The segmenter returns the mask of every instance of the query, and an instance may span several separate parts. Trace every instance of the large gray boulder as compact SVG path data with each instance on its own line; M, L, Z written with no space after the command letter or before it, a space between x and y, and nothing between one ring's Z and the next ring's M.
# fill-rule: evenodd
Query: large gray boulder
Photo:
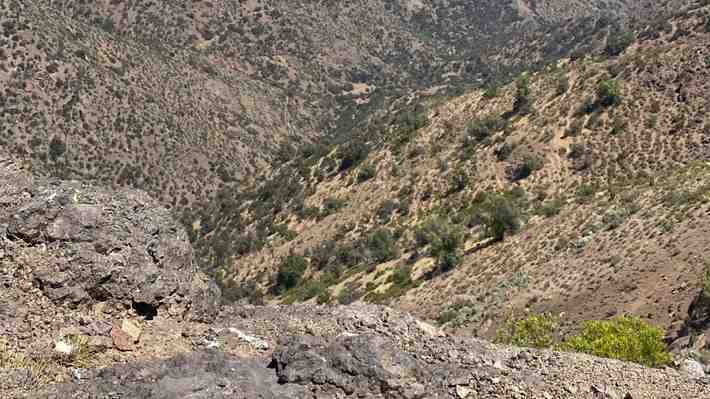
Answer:
M197 269L193 261L193 253L185 231L171 216L170 212L142 191L126 189L113 191L78 182L65 182L30 177L11 161L0 159L0 177L4 182L0 191L0 249L3 258L11 258L13 266L30 272L35 283L54 304L72 308L93 306L100 303L107 312L119 312L131 309L149 319L162 312L167 315L183 317L201 321L210 321L217 312L220 295L219 288Z

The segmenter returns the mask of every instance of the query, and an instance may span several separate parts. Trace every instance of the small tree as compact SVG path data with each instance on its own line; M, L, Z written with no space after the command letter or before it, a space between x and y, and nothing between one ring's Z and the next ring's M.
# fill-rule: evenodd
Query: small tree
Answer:
M275 293L280 294L297 286L300 282L307 267L307 262L304 257L295 255L290 255L284 258L283 258L280 264L276 279Z
M524 347L543 348L549 348L555 343L555 333L559 324L558 318L548 313L545 314L531 314L519 319L509 317L501 327L496 332L495 342L505 344Z

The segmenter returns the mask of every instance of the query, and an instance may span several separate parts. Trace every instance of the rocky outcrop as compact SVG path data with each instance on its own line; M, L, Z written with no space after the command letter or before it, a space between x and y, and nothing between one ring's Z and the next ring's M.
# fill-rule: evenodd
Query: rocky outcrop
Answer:
M47 398L218 398L386 398L395 399L440 398L662 398L667 397L710 398L710 381L670 369L650 369L637 365L583 355L493 345L477 339L442 335L439 331L406 315L381 307L356 305L345 307L310 306L274 307L238 307L226 309L220 314L220 322L204 333L225 344L164 360L123 365L85 373L34 397ZM227 325L238 326L240 330L278 342L273 353L237 352L230 342L231 330Z
M102 305L103 311L109 314L131 310L147 319L155 317L158 312L209 322L214 316L219 302L219 289L197 270L193 262L191 246L182 227L173 220L169 212L143 192L135 190L110 191L79 182L65 182L31 178L10 160L0 160L0 180L6 183L0 189L0 251L0 262L17 273L28 273L35 285L52 303L72 308Z

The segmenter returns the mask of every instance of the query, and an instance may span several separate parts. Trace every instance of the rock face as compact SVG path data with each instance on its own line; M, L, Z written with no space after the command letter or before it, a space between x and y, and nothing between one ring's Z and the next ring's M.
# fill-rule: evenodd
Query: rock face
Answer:
M111 367L100 371L90 371L67 383L50 387L32 398L175 398L290 398L299 399L364 398L379 399L470 398L663 398L667 397L710 398L710 380L692 377L672 369L656 370L622 362L581 355L493 345L477 339L443 336L413 321L412 317L382 307L352 305L347 307L305 306L279 307L235 307L223 310L220 315L218 339L227 342L230 330L226 325L236 325L241 330L278 342L273 352L253 355L235 353L228 347L182 354L166 360L135 363Z
M219 289L197 270L192 260L192 250L183 229L172 218L168 210L161 207L144 192L132 190L114 192L78 182L64 182L32 179L10 161L0 159L0 165L4 165L0 177L4 183L0 191L0 247L15 268L29 272L42 293L56 305L63 305L73 308L103 303L107 312L118 312L132 308L139 314L149 319L162 312L208 321L215 315L219 299Z

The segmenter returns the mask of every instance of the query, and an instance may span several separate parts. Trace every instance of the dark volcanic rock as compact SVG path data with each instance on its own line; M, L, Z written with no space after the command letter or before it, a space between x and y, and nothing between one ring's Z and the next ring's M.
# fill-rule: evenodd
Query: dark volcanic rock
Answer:
M183 228L174 221L168 211L142 191L131 190L109 191L78 182L63 182L32 179L8 161L2 161L6 166L1 173L4 181L9 183L0 190L0 225L5 226L2 230L4 252L13 257L14 264L25 266L43 293L56 304L74 307L106 302L109 309L124 310L132 307L139 313L151 319L161 309L172 315L184 315L190 312L190 319L208 321L216 314L220 296L219 289L197 270L193 262L191 247Z
M42 394L36 394L33 398L58 399L81 398L180 399L186 398L197 399L219 399L223 398L238 399L271 399L306 398L306 388L294 384L280 385L274 372L258 361L227 356L216 352L186 354L163 361L147 362L123 365L99 371L89 372L76 382L55 387Z

